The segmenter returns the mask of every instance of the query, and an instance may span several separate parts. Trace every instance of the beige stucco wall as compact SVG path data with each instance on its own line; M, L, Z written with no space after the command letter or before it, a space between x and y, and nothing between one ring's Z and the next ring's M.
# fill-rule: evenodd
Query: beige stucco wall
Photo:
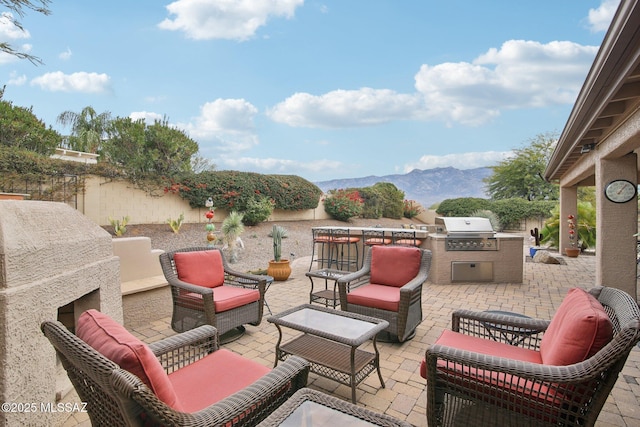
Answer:
M111 236L79 212L63 203L1 200L0 208L0 395L3 402L16 402L55 403L57 370L55 351L40 329L41 321L58 319L58 309L77 300L74 309L74 317L89 308L99 309L122 323L122 311L118 259L113 256ZM53 425L70 414L58 413L37 413L33 414L0 412L0 425Z
M129 224L165 224L169 218L176 220L183 213L185 223L203 223L207 221L204 215L207 210L204 206L196 209L191 208L188 202L176 194L159 192L152 195L142 190L135 188L129 183L125 181L113 181L100 177L88 177L85 184L85 194L78 196L78 209L90 219L100 226L110 226L110 218L120 220L125 217L129 216ZM285 221L326 219L330 216L325 212L321 202L316 210L293 211L275 210L268 221ZM229 213L219 208L216 212L215 221L222 221Z

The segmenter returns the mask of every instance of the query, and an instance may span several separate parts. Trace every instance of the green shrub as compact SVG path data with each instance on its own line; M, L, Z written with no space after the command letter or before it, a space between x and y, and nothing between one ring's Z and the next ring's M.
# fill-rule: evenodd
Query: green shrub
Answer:
M114 230L114 234L119 237L125 234L126 232L126 227L129 221L129 218L130 217L126 216L121 220L109 218L110 224L113 226Z
M358 191L363 201L363 208L361 216L367 219L378 219L382 217L383 208L382 207L381 195L379 193L375 188L371 187L364 187L366 188L352 189L349 190L353 191Z
M341 221L347 221L351 218L360 216L362 212L364 203L357 190L344 190L340 189L338 190L331 190L324 202L325 211L335 219Z
M479 210L472 212L471 217L479 217L484 218L488 218L494 231L502 231L502 226L500 220L497 215L493 212L489 210Z
M380 195L382 203L382 217L388 218L399 219L403 217L404 198L405 196L404 192L398 189L394 184L385 182L375 183L373 187Z
M243 224L252 226L267 220L274 210L275 202L267 197L254 197L249 200L246 208L243 214Z
M467 198L446 199L442 201L438 207L436 212L441 216L462 217L471 216L472 212L480 210L491 210L491 201L487 199L477 198Z
M206 171L196 174L185 174L168 181L164 191L176 193L189 202L192 208L202 207L206 199L211 197L216 208L246 212L249 202L257 197L265 197L274 201L274 209L293 210L293 211L317 208L322 191L314 184L300 177L288 175L266 175L248 172L228 171Z
M579 202L577 206L577 217L576 221L578 236L578 244L580 248L585 249L591 247L595 247L596 241L596 211L593 205L589 202ZM560 227L559 206L556 206L552 213L550 218L545 221L543 229L541 231L543 238L541 242L559 249L559 243L560 237L559 233ZM561 220L567 220L565 217Z

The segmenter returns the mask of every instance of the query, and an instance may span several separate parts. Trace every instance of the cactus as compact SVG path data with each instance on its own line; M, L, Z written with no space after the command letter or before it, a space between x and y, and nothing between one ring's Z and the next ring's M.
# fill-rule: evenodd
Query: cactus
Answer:
M539 233L539 231L537 227L536 227L532 230L530 230L531 237L532 236L533 236L535 240L535 247L540 246L540 242L543 238L543 234L541 233Z
M283 226L274 225L272 231L273 244L274 256L274 260L277 262L281 260L282 240L283 237L286 237L286 230Z

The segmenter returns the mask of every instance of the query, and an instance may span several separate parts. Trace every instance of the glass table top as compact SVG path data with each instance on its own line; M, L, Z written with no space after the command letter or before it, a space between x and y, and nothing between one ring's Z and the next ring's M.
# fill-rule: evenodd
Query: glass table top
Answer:
M366 426L370 426L375 425L348 414L344 413L311 401L305 401L290 414L279 426L295 427L306 426L304 427L323 426L347 426L351 427Z
M304 308L284 316L279 319L307 328L348 339L358 339L375 327L374 323L346 317L339 315L340 312L332 313L320 311L309 308Z

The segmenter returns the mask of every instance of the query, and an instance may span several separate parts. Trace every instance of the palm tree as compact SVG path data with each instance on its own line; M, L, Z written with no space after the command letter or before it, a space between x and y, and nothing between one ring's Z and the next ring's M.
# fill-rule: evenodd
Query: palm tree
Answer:
M73 150L93 153L97 153L100 149L102 140L108 125L111 121L111 116L110 112L105 112L98 114L91 106L87 106L79 113L71 111L66 111L60 114L57 118L57 122L65 126L71 125L71 135L68 140L67 145Z

